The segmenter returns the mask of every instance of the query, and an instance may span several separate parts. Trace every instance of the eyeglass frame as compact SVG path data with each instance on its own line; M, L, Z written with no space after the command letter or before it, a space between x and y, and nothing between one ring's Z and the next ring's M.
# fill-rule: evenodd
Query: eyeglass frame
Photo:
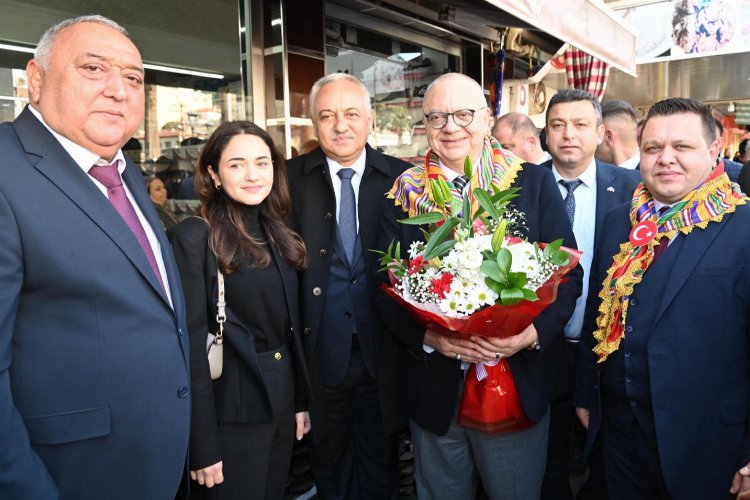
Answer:
M445 112L434 111L423 114L427 125L431 128L435 130L442 130L448 123L448 119L450 116L453 120L455 125L462 128L469 126L473 121L475 117L476 112L481 110L488 109L488 105L480 108L474 109L464 108L466 109L459 109L449 113ZM460 124L456 121L455 117L455 113L465 112L466 111L471 112L471 119L465 124ZM430 115L442 115L445 117L445 121L441 126L437 127L432 125L429 118Z

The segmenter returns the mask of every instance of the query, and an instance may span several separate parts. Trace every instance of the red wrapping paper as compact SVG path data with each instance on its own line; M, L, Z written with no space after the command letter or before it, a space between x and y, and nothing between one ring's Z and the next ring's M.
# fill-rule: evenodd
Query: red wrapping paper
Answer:
M512 305L493 305L467 317L455 318L446 316L436 305L414 304L406 301L392 286L382 285L384 291L409 312L420 325L443 335L467 338L473 335L498 338L504 338L519 334L548 306L556 300L558 286L566 280L565 276L577 265L581 255L579 251L562 247L570 256L568 264L557 269L546 283L537 290L538 300L533 302L524 300ZM508 360L504 359L492 366L484 364L488 376L482 380L477 380L475 363L471 365L467 373L459 418L459 424L489 433L512 432L525 429L534 423L525 416ZM397 281L391 276L392 282Z

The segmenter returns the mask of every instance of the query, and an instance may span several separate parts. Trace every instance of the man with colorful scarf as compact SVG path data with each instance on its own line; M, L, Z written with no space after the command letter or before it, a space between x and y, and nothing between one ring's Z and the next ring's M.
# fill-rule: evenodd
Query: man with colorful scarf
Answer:
M605 221L606 232L596 245L591 283L602 283L598 301L592 289L586 316L576 392L577 413L588 430L589 444L599 434L603 448L606 480L610 499L718 499L750 489L748 414L750 394L750 231L750 209L747 200L715 161L720 147L710 110L694 99L670 98L655 104L648 113L641 138L641 170L643 181L636 189L631 202L611 210Z
M389 329L406 348L403 358L407 410L411 423L411 435L415 448L415 467L418 498L423 499L454 498L473 498L479 472L484 490L493 499L538 499L544 470L548 427L549 385L545 354L552 343L560 340L581 289L581 271L578 267L570 275L570 279L558 289L558 300L546 310L523 332L510 338L461 340L442 336L418 326L388 297L380 297L381 316L385 318ZM524 163L487 135L490 113L481 87L471 79L461 74L446 74L435 80L427 90L423 101L424 121L430 147L424 166L410 169L400 176L389 193L393 201L384 217L386 244L394 237L406 250L413 241L424 239L418 227L389 222L411 215L423 214L436 208L428 179L443 178L452 184L454 203L458 203L465 191L474 206L472 188L480 187L491 191L520 187L519 197L514 202L516 208L525 214L525 235L529 241L551 241L562 238L566 246L575 247L575 242L558 189L550 171L537 165ZM460 426L457 421L457 410L461 399L466 363L495 360L502 357L508 357L525 414L535 424L523 431L489 434ZM474 171L468 186L462 175L465 157L473 159Z

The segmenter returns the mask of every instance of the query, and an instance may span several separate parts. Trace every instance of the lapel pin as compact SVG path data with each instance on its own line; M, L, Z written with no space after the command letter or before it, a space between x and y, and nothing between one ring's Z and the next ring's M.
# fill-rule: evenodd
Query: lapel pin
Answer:
M610 192L615 192L615 188L611 186L609 186L608 188L607 186L607 191Z

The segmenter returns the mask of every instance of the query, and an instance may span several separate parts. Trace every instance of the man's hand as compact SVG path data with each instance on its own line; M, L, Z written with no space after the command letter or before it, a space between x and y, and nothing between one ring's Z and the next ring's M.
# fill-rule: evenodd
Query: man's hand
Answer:
M221 460L220 462L205 468L195 471L191 470L190 473L191 478L196 481L201 485L205 485L206 487L211 488L215 485L223 483L224 479L222 470L223 468L223 463Z
M483 350L472 340L444 336L428 329L425 333L423 343L439 351L443 356L473 363L490 361L496 358L494 354Z
M309 416L309 412L305 411L306 412L299 412L295 414L296 430L296 438L298 441L302 439L306 433L308 433L311 429L311 422Z
M734 476L730 490L730 494L736 494L738 500L746 499L750 499L750 462L737 471Z
M512 356L520 350L528 348L538 340L538 334L533 324L531 324L518 334L510 337L502 338L497 338L474 336L469 338L474 342L479 353L482 357L491 359L499 359Z
M576 414L584 428L588 429L589 425L590 414L590 410L586 408L578 407L576 410Z

